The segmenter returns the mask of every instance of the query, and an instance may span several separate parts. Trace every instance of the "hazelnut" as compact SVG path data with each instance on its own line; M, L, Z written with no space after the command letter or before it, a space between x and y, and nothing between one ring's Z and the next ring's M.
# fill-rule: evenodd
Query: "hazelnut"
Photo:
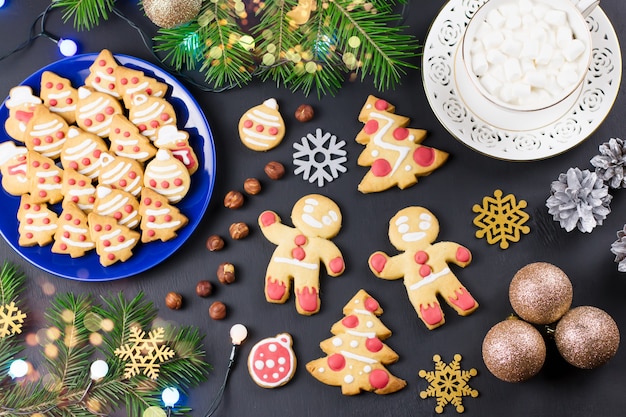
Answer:
M209 315L212 319L217 320L221 320L225 318L226 316L226 308L225 304L219 301L216 301L210 305L209 310Z
M238 191L229 191L226 195L224 199L224 207L232 209L238 209L243 205L244 201L244 197L242 193Z
M259 193L261 190L261 185L258 179L254 178L247 178L243 184L245 192L251 195L255 195Z
M170 292L166 295L165 299L165 303L167 307L171 309L176 310L180 309L182 306L183 299L182 295L179 294L175 292Z
M212 235L207 239L206 246L209 251L218 251L224 248L224 240L218 235Z
M229 229L230 237L236 240L242 239L248 236L249 232L249 228L246 223L242 222L237 222L230 225Z
M207 297L211 295L213 291L213 287L211 282L207 280L199 280L196 286L196 292L198 296L203 297Z
M234 265L230 263L224 262L219 265L217 271L217 277L220 283L225 284L232 284L235 280L235 269Z
M311 120L313 118L314 114L314 110L313 110L312 106L311 106L307 104L302 104L296 109L295 113L295 117L298 121L303 122L307 122Z
M281 179L284 175L285 173L285 169L283 165L279 162L275 161L271 161L265 166L264 170L267 175L270 179L275 180Z

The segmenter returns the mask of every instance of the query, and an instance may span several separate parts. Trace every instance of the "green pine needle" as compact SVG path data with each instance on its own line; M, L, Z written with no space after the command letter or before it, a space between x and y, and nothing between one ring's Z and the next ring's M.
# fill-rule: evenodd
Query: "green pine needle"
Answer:
M115 4L115 0L54 0L51 6L56 7L64 8L63 19L65 23L72 18L74 27L79 30L89 30L98 25L101 20L107 20Z
M0 272L0 305L10 304L12 301L19 305L18 301L18 297L24 288L25 276L15 268L17 267L5 261Z

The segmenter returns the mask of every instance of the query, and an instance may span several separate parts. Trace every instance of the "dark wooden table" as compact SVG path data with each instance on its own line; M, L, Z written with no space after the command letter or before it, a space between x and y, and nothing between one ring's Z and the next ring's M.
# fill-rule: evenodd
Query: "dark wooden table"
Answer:
M207 360L215 367L207 382L191 392L185 400L201 417L221 384L230 351L229 328L236 323L244 323L250 332L248 341L242 346L218 416L264 416L369 415L418 416L435 415L435 400L418 397L429 384L417 375L420 369L432 370L435 353L449 363L457 352L463 356L462 367L479 371L469 384L480 392L479 398L464 398L466 416L620 416L624 414L626 357L623 345L607 365L590 372L570 367L552 347L540 375L523 384L509 384L494 378L484 366L481 355L481 342L489 329L512 312L508 297L508 284L517 270L530 262L545 261L557 265L569 275L574 287L573 306L594 305L610 313L622 330L626 324L626 276L618 272L609 247L626 221L626 191L614 191L609 218L591 233L567 232L552 221L545 206L551 182L570 167L590 168L589 160L598 153L598 146L610 138L624 136L624 95L620 93L610 115L586 141L564 154L546 160L524 163L506 162L478 154L455 139L437 120L426 99L419 70L410 70L396 91L377 92L370 82L347 82L336 96L309 97L257 81L243 88L220 93L205 93L188 86L205 113L214 135L217 158L217 178L210 205L194 234L174 255L138 276L107 282L79 282L47 274L25 261L2 240L0 244L0 259L14 262L27 276L26 300L35 323L28 325L31 332L43 325L42 309L51 301L51 288L55 294L67 292L101 294L122 292L130 297L141 291L159 308L159 318L198 326L206 335ZM377 250L395 253L387 238L387 222L399 209L413 205L425 206L438 216L441 228L439 239L461 243L471 250L475 259L466 269L452 268L481 305L476 312L464 318L445 305L446 325L433 331L427 330L413 310L402 283L377 280L366 265L369 255ZM343 211L343 229L333 241L341 248L348 268L340 278L321 278L322 307L320 313L307 318L296 313L292 296L284 306L266 303L263 292L265 270L274 246L263 237L255 220L263 210L272 209L288 221L294 201L309 193L321 193L333 199ZM386 343L400 355L400 361L388 368L409 383L405 389L388 397L367 393L352 397L342 396L339 388L326 386L312 378L303 365L323 355L318 343L330 336L330 326L342 317L342 307L361 288L379 300L386 313L380 318L394 333ZM353 140L361 127L356 117L368 94L377 95L396 105L397 113L412 118L410 126L428 130L426 145L451 153L445 165L413 187L363 195L356 188L367 169L355 164L362 147ZM531 232L505 251L474 237L472 206L499 188L527 201ZM319 127L346 141L348 172L321 189L293 174L292 143ZM268 390L257 387L248 375L245 362L254 342L284 332L292 334L299 365L292 381L281 389ZM154 62L136 32L116 16L92 30L75 33L70 24L63 24L58 10L48 17L47 29L53 33L78 39L81 53L99 52L102 48ZM288 127L284 143L265 154L244 149L236 134L239 117L249 108L272 96L278 100ZM9 90L38 69L61 58L54 44L41 38L31 46L0 63L0 94L8 95ZM50 2L43 0L10 1L0 11L1 52L8 51L27 38L29 25ZM411 32L423 41L444 1L413 2L407 21ZM246 198L244 206L236 211L223 208L223 196L231 189L241 190L244 179L257 176L264 187L259 195ZM228 235L228 225L239 220L251 225L250 237L236 242L227 237L224 251L208 252L204 243L210 234ZM606 0L601 4L619 36L626 34L626 13L618 0ZM118 1L118 7L151 34L155 27L143 16L135 2ZM228 287L218 284L215 272L221 262L232 262L237 268L237 281ZM264 165L271 160L283 162L289 171L282 181L270 181L263 172ZM313 121L302 125L291 114L300 103L311 103L317 112ZM208 306L216 299L228 305L228 315L224 321L214 321L207 315ZM182 293L186 302L180 311L168 310L163 301L168 290ZM211 279L217 288L212 298L202 299L194 293L199 279ZM444 413L455 415L452 405Z

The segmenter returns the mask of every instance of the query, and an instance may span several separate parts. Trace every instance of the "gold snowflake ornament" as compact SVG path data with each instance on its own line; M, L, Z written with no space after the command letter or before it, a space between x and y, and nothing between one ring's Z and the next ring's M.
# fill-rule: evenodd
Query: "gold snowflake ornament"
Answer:
M494 197L487 196L483 198L482 205L474 204L472 211L479 214L474 218L473 223L480 229L474 234L478 238L486 238L488 243L493 245L499 242L501 250L509 248L509 242L518 242L522 234L529 234L530 228L524 225L530 217L523 209L527 207L527 203L524 199L517 202L515 196L510 193L503 198L503 192L499 189L494 191Z
M0 338L4 338L12 335L21 333L24 320L26 316L15 304L15 302L10 302L12 303L0 306Z
M442 413L445 406L449 403L455 406L458 413L462 413L464 409L462 402L463 396L469 396L476 398L479 394L477 390L473 389L468 385L468 381L473 377L477 375L477 370L473 368L468 371L460 369L460 362L463 357L459 354L455 354L453 362L446 364L442 362L440 355L434 355L433 360L435 363L435 371L429 371L419 370L419 376L427 380L430 385L427 390L420 392L420 396L423 400L429 397L437 397L437 404L434 410L438 413Z
M175 351L163 344L164 338L164 328L158 328L151 331L147 334L136 325L130 329L131 335L129 339L130 343L123 346L115 350L114 354L122 360L127 360L125 367L125 378L130 378L141 373L156 381L158 376L160 364L175 356Z

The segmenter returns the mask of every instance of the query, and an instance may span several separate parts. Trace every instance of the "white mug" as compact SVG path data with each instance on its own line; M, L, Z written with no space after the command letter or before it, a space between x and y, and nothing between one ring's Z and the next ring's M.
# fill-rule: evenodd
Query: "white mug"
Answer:
M489 0L477 10L468 23L460 45L460 59L463 65L455 66L455 71L464 71L476 93L503 109L516 112L536 112L555 106L572 96L581 86L588 70L592 54L592 41L586 18L598 4L600 0L581 0L577 2L570 0Z

